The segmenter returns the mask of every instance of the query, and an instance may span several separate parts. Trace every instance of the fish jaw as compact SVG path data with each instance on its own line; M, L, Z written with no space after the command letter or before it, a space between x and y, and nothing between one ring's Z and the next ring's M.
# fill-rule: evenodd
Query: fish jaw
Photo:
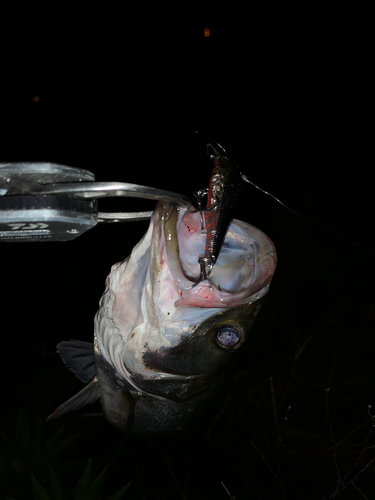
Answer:
M173 204L160 202L155 209L147 232L126 261L112 267L95 321L95 336L98 355L103 356L126 382L126 387L148 397L169 397L177 399L192 396L228 357L228 352L218 352L207 336L210 325L203 323L224 309L231 315L231 310L257 302L266 294L276 265L276 255L273 245L265 235L251 226L237 221L230 228L226 239L229 243L223 245L223 258L218 260L212 275L213 280L220 279L220 267L234 265L230 260L231 249L239 247L237 261L243 261L242 272L244 276L241 283L236 285L233 291L221 291L206 281L190 289L194 279L190 274L189 261L197 260L196 250L201 244L204 251L205 237L198 229L194 233L187 228L185 216L198 227L199 214L192 214ZM194 351L206 352L206 362L195 363L188 353L190 348ZM176 359L176 363L167 363L168 353ZM187 366L182 371L178 366ZM243 309L243 314L250 314ZM186 350L180 349L185 344ZM184 355L189 362L184 362Z
M159 203L154 212L147 232L125 261L112 266L94 323L94 344L90 347L87 342L71 341L59 344L58 351L67 365L83 381L88 383L83 390L58 407L48 419L53 419L100 399L105 417L117 428L147 435L175 431L184 426L219 394L224 371L220 370L246 341L267 291L276 266L276 253L272 243L262 232L243 222L235 221L230 227L210 277L210 283L204 281L193 287L199 272L198 257L204 250L206 236L201 233L199 215L169 203Z

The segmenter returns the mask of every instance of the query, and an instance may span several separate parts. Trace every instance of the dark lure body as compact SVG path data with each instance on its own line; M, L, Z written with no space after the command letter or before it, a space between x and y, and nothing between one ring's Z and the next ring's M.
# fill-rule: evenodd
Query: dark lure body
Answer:
M231 159L224 155L219 154L217 150L209 143L207 146L208 153L214 164L214 169L210 181L207 196L207 204L204 216L205 226L207 234L204 259L205 269L205 277L208 277L218 257L228 229L234 217L235 206L238 202L244 182L243 177L234 163ZM209 154L209 148L213 149L213 154Z

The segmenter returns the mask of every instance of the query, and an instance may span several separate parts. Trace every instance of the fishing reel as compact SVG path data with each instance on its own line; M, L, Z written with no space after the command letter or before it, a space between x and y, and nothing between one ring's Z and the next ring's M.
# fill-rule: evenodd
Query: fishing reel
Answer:
M34 162L36 163L0 163L0 242L26 242L65 241L72 240L94 227L100 222L108 223L145 220L151 217L152 212L98 212L98 198L121 196L170 201L185 205L190 203L189 198L180 194L140 185L120 182L95 182L95 175L88 170L52 163Z

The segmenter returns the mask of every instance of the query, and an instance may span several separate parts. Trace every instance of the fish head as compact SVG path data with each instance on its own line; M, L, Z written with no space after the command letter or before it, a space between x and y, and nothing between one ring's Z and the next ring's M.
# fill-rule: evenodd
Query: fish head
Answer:
M270 239L255 227L234 219L228 230L221 252L208 281L203 281L192 287L199 275L198 255L204 253L205 235L201 230L200 215L188 208L165 202L159 202L152 216L148 230L126 261L113 265L95 320L95 350L97 355L113 368L117 383L126 391L145 397L178 401L194 398L208 388L214 381L220 368L227 363L247 339L263 299L267 292L276 267L276 251Z

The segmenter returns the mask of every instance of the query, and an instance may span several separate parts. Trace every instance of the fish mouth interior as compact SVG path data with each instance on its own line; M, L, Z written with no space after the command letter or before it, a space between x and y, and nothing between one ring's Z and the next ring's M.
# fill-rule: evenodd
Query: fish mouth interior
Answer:
M250 274L254 274L256 266L257 244L254 239L247 234L239 227L232 223L229 228L219 255L209 277L210 285L216 288L220 291L231 293L235 293L242 289ZM194 283L198 281L200 274L200 265L198 261L199 256L205 255L206 237L206 233L202 231L200 214L187 212L181 213L177 223L177 227L179 258L183 273L187 279Z
M242 221L234 220L228 230L219 255L209 277L209 281L203 281L193 290L201 285L215 289L221 293L234 295L246 289L260 289L267 285L271 279L276 265L276 254L273 244L266 235L256 228ZM168 216L164 223L164 237L167 261L171 272L180 290L187 290L199 281L200 269L198 258L205 254L206 235L201 226L201 218L199 212L193 212L193 207L180 207L173 210L169 208ZM265 274L270 278L265 280Z

